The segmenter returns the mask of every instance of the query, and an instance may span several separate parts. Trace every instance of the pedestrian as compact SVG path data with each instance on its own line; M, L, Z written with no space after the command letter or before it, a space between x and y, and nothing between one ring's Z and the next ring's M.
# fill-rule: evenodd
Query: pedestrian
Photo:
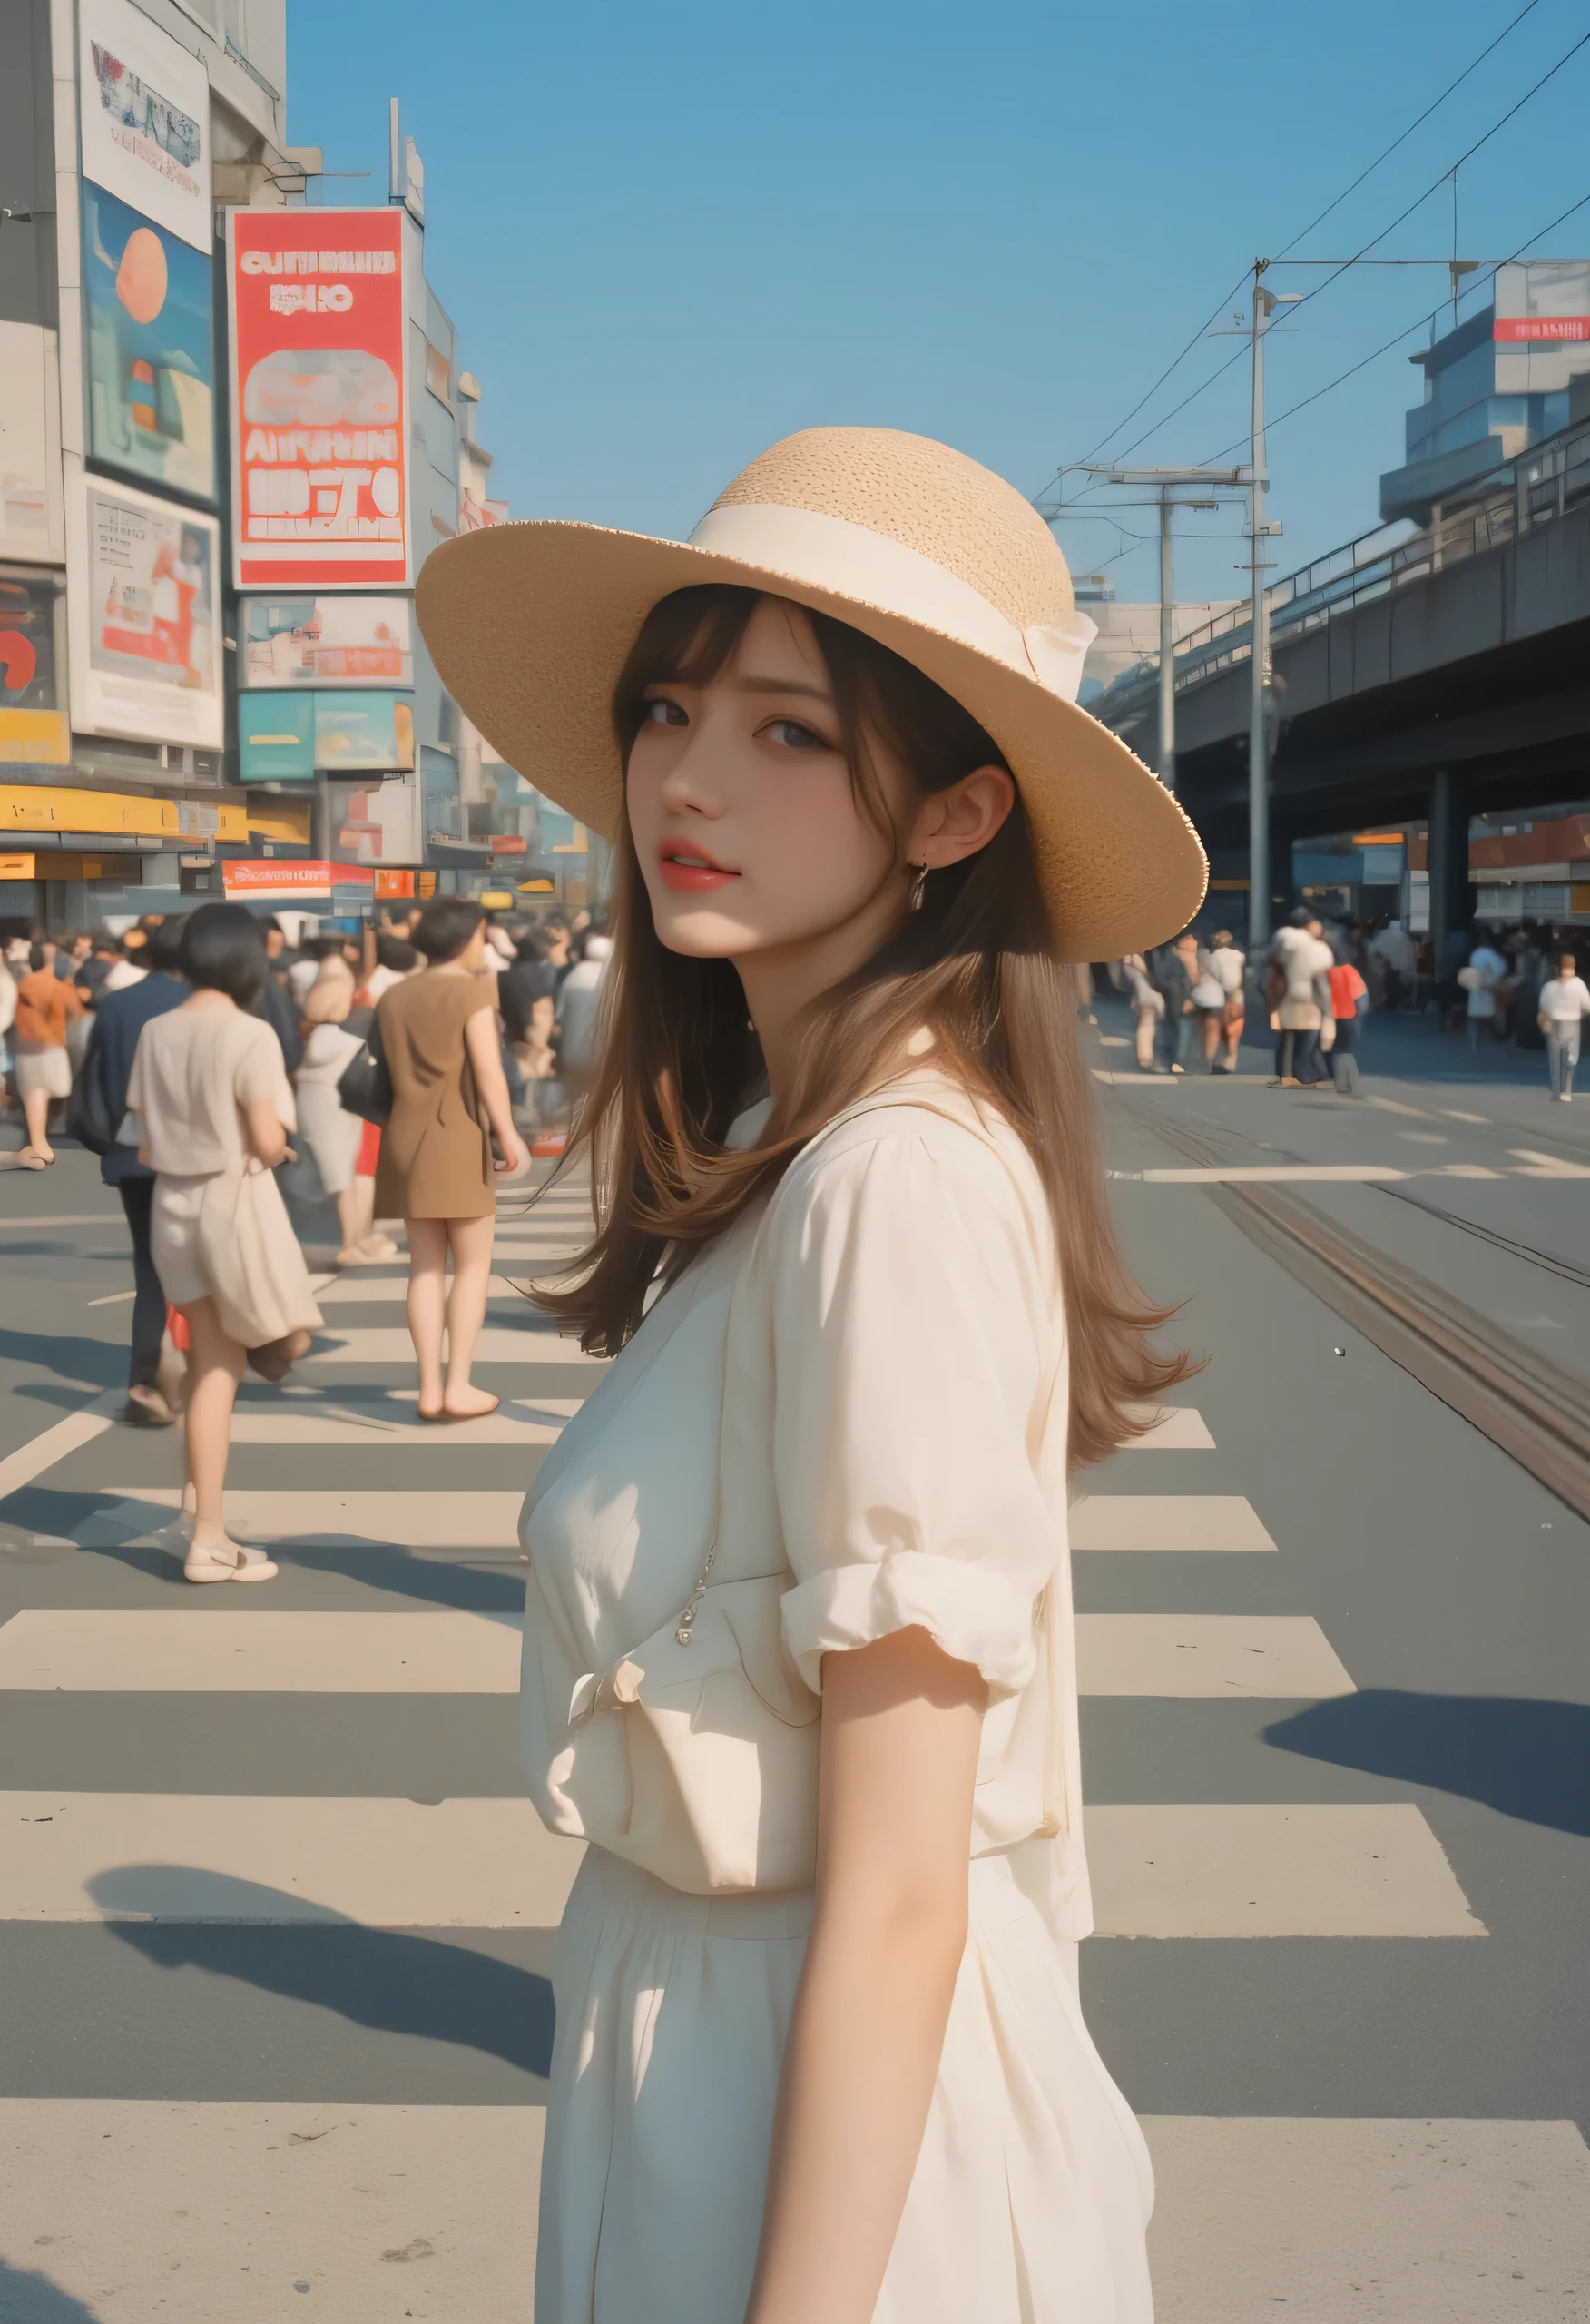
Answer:
M73 1075L68 1049L68 1029L86 1014L72 980L56 974L49 946L35 942L29 951L29 973L17 987L17 1006L13 1037L14 1075L25 1121L25 1143L20 1158L25 1167L43 1168L57 1158L48 1137L51 1105L64 1102L71 1095Z
M1177 938L1173 945L1159 951L1155 961L1154 977L1164 1001L1163 1029L1169 1069L1173 1075L1183 1075L1198 1011L1193 992L1201 976L1197 941L1189 930Z
M1498 990L1507 975L1507 963L1492 941L1489 929L1482 927L1466 965L1457 972L1457 983L1466 993L1466 1018L1470 1054L1478 1059L1481 1033L1494 1034L1498 1008Z
M223 1498L232 1408L246 1363L267 1379L279 1379L304 1352L321 1320L275 1177L296 1121L292 1097L273 1033L249 1008L269 973L259 924L240 904L213 903L194 910L183 929L181 959L191 992L180 1005L142 1028L134 1055L127 1100L140 1136L139 1158L156 1172L150 1246L161 1284L187 1324L190 1344L184 1445L193 1517L183 1572L194 1583L267 1581L278 1569L262 1552L233 1542L226 1530Z
M1156 1059L1158 1031L1165 1012L1165 1000L1153 980L1147 962L1141 953L1124 954L1122 963L1134 1019L1134 1044L1136 1063L1141 1071L1152 1073L1161 1070Z
M1565 950L1558 954L1556 977L1540 988L1536 1020L1546 1038L1552 1100L1571 1104L1573 1076L1579 1056L1583 1020L1590 1011L1590 990L1577 972L1576 955Z
M1218 1039L1210 1052L1212 1072L1236 1073L1242 1035L1245 1021L1245 955L1235 944L1231 930L1222 929L1214 933L1208 957L1210 968L1222 988L1222 999ZM1223 1065L1219 1059L1219 1049L1222 1041L1226 1051Z
M1338 1095L1359 1097L1356 1050L1359 1023L1369 1006L1369 991L1364 979L1351 960L1339 962L1327 973L1335 1035L1330 1056L1330 1071Z
M1330 946L1323 941L1322 922L1308 907L1299 907L1273 940L1270 954L1272 1024L1278 1033L1276 1076L1268 1086L1287 1088L1325 1086L1328 1077L1320 1055L1320 1034L1330 997L1325 980L1335 963Z
M419 968L419 955L412 944L386 931L379 931L375 938L375 962L361 984L356 998L356 1006L375 1008L387 990Z
M561 1077L568 1086L571 1102L577 1102L589 1086L598 1060L597 1038L600 1000L608 962L613 950L612 940L604 934L586 932L579 959L564 981L558 1003L559 1018L558 1061Z
M407 1315L419 1372L418 1417L427 1422L457 1422L490 1413L500 1400L471 1384L472 1361L486 1309L494 1233L496 1172L516 1175L529 1158L514 1124L499 1051L495 978L486 972L484 916L477 903L446 896L430 902L417 922L415 940L428 966L387 991L376 1014L394 1094L391 1114L383 1132L376 1183L375 1213L406 1221L410 1266ZM448 1342L446 1383L441 1361L444 1329ZM503 1158L493 1157L494 1133Z
M1115 1254L1069 973L1062 965L1183 927L1202 891L1202 851L1171 795L1074 702L1084 646L1059 547L1026 501L970 460L911 435L811 429L757 461L682 547L575 525L528 525L442 544L420 577L420 625L449 695L563 811L615 837L617 901L609 1037L573 1144L593 1165L598 1229L575 1285L542 1304L615 1364L540 1469L528 1500L522 1741L531 1792L547 1822L588 1842L556 1945L557 2009L538 2231L538 2324L891 2319L930 2324L1149 2324L1147 2151L1085 2029L1074 1976L1085 1902L1066 1472L1131 1436L1182 1364L1147 1350L1151 1324Z
M339 1268L378 1264L397 1256L398 1245L373 1230L374 1176L358 1170L367 1123L342 1106L337 1087L341 1076L363 1045L364 1030L354 1027L355 998L353 972L339 955L322 959L319 974L306 1000L303 1023L304 1058L295 1085L299 1133L314 1161L323 1192L335 1199L339 1226Z
M173 919L152 931L143 950L147 972L116 992L104 990L92 1019L92 1033L74 1102L93 1091L93 1109L109 1143L100 1156L101 1181L115 1189L126 1218L132 1248L134 1287L130 1347L128 1400L123 1419L136 1425L168 1426L177 1417L169 1394L161 1384L161 1358L169 1302L152 1254L152 1216L156 1181L154 1171L140 1158L136 1145L117 1137L129 1107L128 1091L137 1046L144 1026L179 1007L190 994L181 966L182 923Z

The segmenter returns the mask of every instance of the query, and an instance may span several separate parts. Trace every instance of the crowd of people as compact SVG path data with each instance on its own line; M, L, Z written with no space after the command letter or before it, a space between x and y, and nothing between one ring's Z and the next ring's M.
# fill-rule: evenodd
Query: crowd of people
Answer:
M1130 954L1109 965L1110 980L1127 997L1135 1019L1135 1061L1143 1072L1183 1075L1198 1054L1207 1072L1233 1073L1248 1014L1262 1012L1275 1039L1273 1087L1330 1089L1348 1097L1359 1096L1358 1045L1362 1020L1373 1009L1436 1014L1440 1029L1464 1025L1472 1055L1480 1059L1496 1046L1545 1051L1553 1102L1569 1102L1590 996L1569 945L1530 923L1504 935L1485 924L1453 933L1438 963L1428 940L1414 938L1397 919L1379 924L1330 921L1306 903L1292 911L1261 958L1251 965L1227 929L1202 938L1190 930L1149 955Z
M233 904L204 904L184 916L150 917L124 933L14 943L0 968L0 1015L8 1088L25 1115L20 1167L50 1168L52 1115L64 1111L65 1132L93 1151L128 1219L135 1272L126 1419L161 1428L184 1417L186 1572L191 1581L270 1580L275 1563L227 1535L222 1500L234 1400L246 1369L277 1381L306 1353L321 1319L292 1214L309 1221L323 1200L336 1206L339 1270L392 1260L400 1246L380 1226L403 1221L409 1261L407 1317L418 1373L421 1422L463 1422L496 1408L470 1374L488 1290L496 1183L527 1166L526 1137L552 1133L591 1073L608 939L589 913L496 924L472 901L443 896L375 930L321 933L294 946L279 922Z

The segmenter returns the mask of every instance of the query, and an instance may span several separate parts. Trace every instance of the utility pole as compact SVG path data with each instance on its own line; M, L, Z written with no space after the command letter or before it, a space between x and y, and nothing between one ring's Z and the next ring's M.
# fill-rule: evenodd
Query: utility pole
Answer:
M1281 528L1266 521L1264 512L1266 492L1263 342L1272 326L1268 320L1276 305L1299 303L1302 294L1275 294L1264 288L1261 279L1270 262L1260 258L1254 261L1252 303L1249 327L1251 365L1251 447L1248 477L1251 497L1251 693L1249 765L1250 812L1250 871L1248 949L1251 960L1268 946L1271 933L1270 854L1270 793L1267 723L1271 675L1264 551L1265 540Z
M1061 472L1099 476L1111 485L1147 487L1152 490L1160 517L1160 573L1157 773L1167 791L1175 792L1174 697L1174 586L1173 511L1178 506L1208 511L1219 504L1210 497L1179 500L1173 496L1177 487L1204 487L1228 493L1244 487L1249 480L1243 468L1124 468L1117 465L1073 463ZM1062 505L1045 508L1051 520L1071 512Z

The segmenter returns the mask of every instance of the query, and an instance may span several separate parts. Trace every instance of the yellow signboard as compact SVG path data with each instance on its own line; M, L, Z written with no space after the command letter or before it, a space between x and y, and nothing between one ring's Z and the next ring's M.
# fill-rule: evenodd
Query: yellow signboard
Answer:
M71 764L71 736L69 717L65 712L25 708L0 707L0 763L63 766Z
M31 853L0 853L0 881L33 881L35 857Z
M174 844L183 836L176 801L81 789L27 784L0 787L0 838L41 831L133 835ZM249 825L247 807L240 801L215 803L218 841L247 844Z

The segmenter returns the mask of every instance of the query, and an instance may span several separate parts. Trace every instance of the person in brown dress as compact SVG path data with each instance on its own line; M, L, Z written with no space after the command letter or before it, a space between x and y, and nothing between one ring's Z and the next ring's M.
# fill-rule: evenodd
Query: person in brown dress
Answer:
M524 1170L529 1157L514 1127L497 1034L496 979L486 969L484 913L466 899L436 898L420 916L413 939L428 967L389 989L378 1003L378 1022L393 1087L393 1109L382 1138L377 1175L376 1215L405 1218L411 1260L407 1315L419 1368L419 1418L427 1422L463 1421L495 1411L498 1399L471 1385L471 1363L486 1309L495 1225L495 1177ZM442 1358L444 1327L449 1343L445 1384ZM503 1159L496 1162L490 1139L495 1131ZM449 1248L454 1265L450 1289L447 1279Z

